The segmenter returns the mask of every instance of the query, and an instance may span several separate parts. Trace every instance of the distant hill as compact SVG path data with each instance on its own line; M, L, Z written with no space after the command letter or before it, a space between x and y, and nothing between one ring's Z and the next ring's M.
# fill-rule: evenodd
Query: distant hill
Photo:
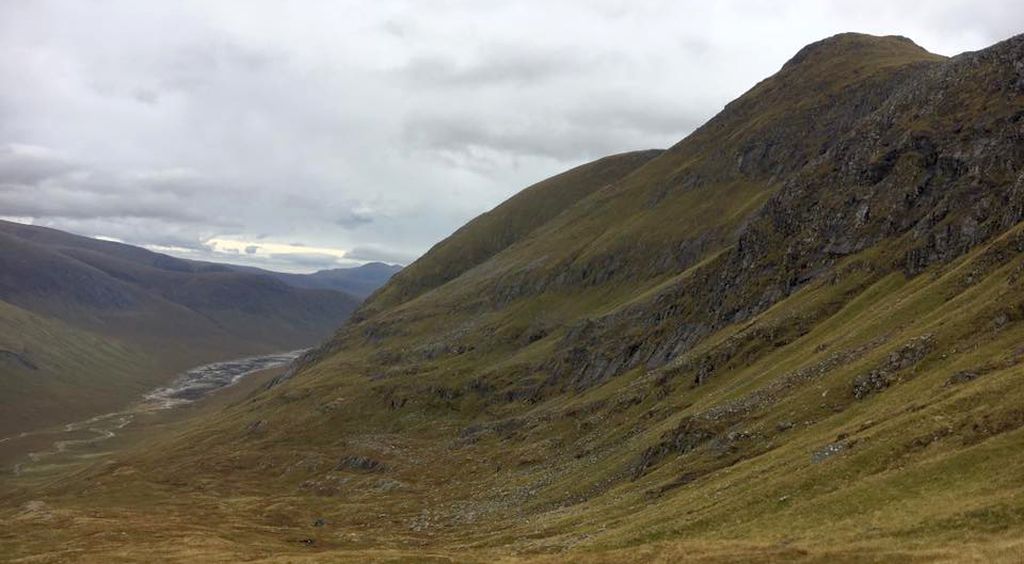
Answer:
M365 298L389 281L391 277L402 270L402 266L376 262L372 262L356 267L321 270L310 274L299 274L274 272L255 268L230 266L235 269L250 272L259 272L278 279L290 285L301 288L338 290L360 298Z
M360 298L335 289L304 287L278 279L273 273L245 272L225 265L179 259L129 245L83 237L47 228L0 221L0 328L0 394L8 404L0 418L0 434L38 424L61 421L71 412L81 415L100 405L114 405L127 391L155 383L197 363L242 355L309 347L330 335L358 305ZM61 356L60 361L46 362L73 348L69 342L90 343L89 352L116 351L110 358L131 357L136 364L148 367L131 386L123 379L107 377L124 369L81 354ZM74 387L94 389L89 401L73 397ZM69 398L64 403L54 400L53 381L63 382L58 396ZM41 413L36 407L45 403L53 408ZM37 333L21 329L37 326Z

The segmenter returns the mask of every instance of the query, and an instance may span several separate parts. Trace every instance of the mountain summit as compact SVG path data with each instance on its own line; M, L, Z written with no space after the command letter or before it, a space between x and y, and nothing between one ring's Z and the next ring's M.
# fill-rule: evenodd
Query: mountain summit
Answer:
M434 554L458 561L522 558L619 562L627 559L737 561L868 559L1010 560L1024 548L1024 291L1024 35L952 59L928 53L906 38L843 34L811 45L672 148L610 156L536 184L459 229L370 297L346 325L281 379L228 409L193 421L186 431L135 449L54 488L23 493L15 502L43 499L63 525L57 534L27 507L1 514L15 526L3 541L10 554L33 555L58 534L70 555L112 556L142 544L156 555L187 559L193 550L229 559L259 558L271 551L289 556L381 560ZM130 532L126 538L95 539L90 526L100 518ZM80 501L84 492L106 501L100 511ZM145 499L144 509L123 509L125 496Z

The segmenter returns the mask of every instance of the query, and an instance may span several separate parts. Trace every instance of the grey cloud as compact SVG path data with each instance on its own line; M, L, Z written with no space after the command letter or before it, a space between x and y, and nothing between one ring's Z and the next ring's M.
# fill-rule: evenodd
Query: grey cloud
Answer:
M209 194L229 195L235 192L234 188L187 169L159 169L120 173L91 169L75 164L51 150L41 147L16 146L0 152L0 206L9 214L43 218L51 217L72 219L155 218L193 223L218 224L223 228L232 222L215 219L216 215L204 208L202 200L196 200L194 196Z
M259 251L260 247L256 245L250 245L245 247L245 253L251 255L256 253Z
M352 228L371 223L375 220L372 211L361 209L350 209L338 214L333 221L337 224L347 228Z
M201 233L197 234L193 226L189 224L184 225L176 221L156 218L73 218L52 216L36 220L35 224L89 236L105 236L139 245L183 249L194 252L207 251L209 247L203 246L201 239L205 236Z
M355 247L346 253L345 258L358 261L375 262L381 262L406 265L415 260L416 256L408 253L379 247L369 246Z
M158 92L152 89L144 88L138 88L132 93L133 98L140 103L148 105L154 105L159 102L160 96Z
M354 200L327 202L309 195L289 195L286 199L287 205L309 216L315 216L347 229L351 229L374 222L376 218L375 212L364 203Z
M163 89L190 91L211 87L216 81L221 80L224 76L239 72L250 74L258 74L271 71L275 66L284 63L282 54L269 51L245 47L238 44L220 39L210 39L199 44L191 45L173 52L161 65L162 76L160 82Z
M54 150L38 146L10 143L0 146L0 184L17 185L34 185L52 178L62 176L77 169L78 166Z
M411 145L421 150L434 151L470 156L481 150L491 153L508 154L522 157L541 156L563 162L590 159L626 150L664 146L671 139L680 139L700 122L696 117L670 114L655 108L646 111L634 108L621 108L608 112L575 110L558 117L502 121L489 120L472 116L447 116L425 115L411 117L405 127L405 135ZM543 130L546 135L536 135L537 130Z
M181 196L189 196L215 193L241 193L246 190L229 182L220 181L206 176L194 170L183 168L169 168L140 171L129 173L118 179L115 185L121 185L130 190L135 191L140 189L148 191L168 192Z
M400 21L396 19L388 19L381 24L380 28L385 34L393 36L397 38L406 38L411 34L412 28L411 24L407 21Z
M201 212L184 207L179 199L158 193L144 193L128 196L117 193L102 193L58 187L46 187L7 184L0 186L0 207L8 214L33 217L50 217L80 219L89 218L154 218L204 224L209 218Z
M656 105L629 102L621 99L617 101L609 101L601 105L591 105L567 111L567 120L584 128L596 131L602 131L614 138L617 134L628 133L640 136L682 138L682 133L694 130L710 117L708 110L698 110L682 107L673 107L667 103Z
M396 71L397 75L416 86L456 88L487 86L505 86L517 84L533 85L555 79L563 79L583 73L596 71L611 64L610 57L585 56L579 53L563 49L547 51L533 50L526 46L493 46L483 49L471 63L461 63L450 57L431 56L415 58Z

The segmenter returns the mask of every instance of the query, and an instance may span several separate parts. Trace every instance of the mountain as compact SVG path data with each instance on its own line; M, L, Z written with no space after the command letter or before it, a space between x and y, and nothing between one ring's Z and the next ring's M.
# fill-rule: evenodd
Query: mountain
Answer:
M1024 549L1024 278L1024 35L952 59L930 53L905 38L843 34L806 46L781 68L670 149L610 156L532 186L454 233L372 295L332 339L303 358L288 374L224 410L195 418L183 430L157 437L56 485L7 494L9 532L0 545L15 556L110 557L127 553L165 558L389 560L403 559L581 561L1014 561ZM99 538L114 527L125 536Z
M271 276L288 284L300 288L337 290L364 299L386 283L392 276L402 270L402 266L376 262L370 262L357 267L329 269L317 271L309 274L300 274L273 272L259 269L244 268L244 270L258 272Z
M183 260L128 245L82 237L47 228L0 221L0 327L0 342L4 409L0 417L0 436L33 426L64 421L135 396L186 367L217 359L312 346L326 337L358 306L358 298L338 291L297 288L267 275L238 272L224 265Z
M550 221L572 205L594 192L619 180L662 152L657 150L649 150L607 157L575 168L529 187L496 208L474 219L451 236L436 245L424 256L395 277L372 301L373 307L387 307L445 283L486 261Z

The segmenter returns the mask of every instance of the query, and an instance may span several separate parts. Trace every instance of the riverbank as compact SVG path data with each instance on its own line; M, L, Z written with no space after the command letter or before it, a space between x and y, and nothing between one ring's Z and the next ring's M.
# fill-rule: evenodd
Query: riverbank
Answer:
M28 432L0 439L0 476L24 478L34 475L46 476L72 465L85 464L134 444L151 433L179 424L205 411L222 408L242 399L268 383L270 379L284 372L288 364L304 351L299 350L237 359L202 365L184 372L167 385L156 388L122 410L108 413L57 427Z

